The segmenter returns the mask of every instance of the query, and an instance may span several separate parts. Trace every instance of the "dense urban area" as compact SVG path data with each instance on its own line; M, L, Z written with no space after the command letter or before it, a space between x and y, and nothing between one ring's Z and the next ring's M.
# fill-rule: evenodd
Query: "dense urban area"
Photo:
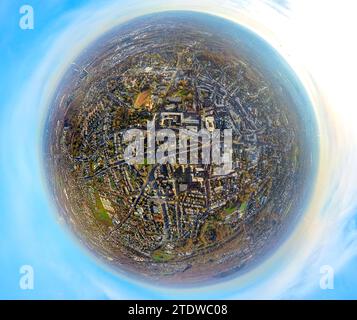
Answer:
M203 281L219 278L243 270L277 245L279 238L296 214L306 169L302 163L302 144L299 132L300 120L292 102L281 83L269 74L268 70L252 59L247 48L234 42L231 38L222 36L214 25L183 16L177 17L168 15L148 18L132 22L101 39L72 64L54 99L47 127L46 157L51 184L61 213L61 219L69 225L87 247L112 266L148 279L179 283ZM142 163L128 164L123 157L129 143L123 139L127 129L140 129L146 132L148 123L154 124L155 130L170 129L177 134L177 147L180 130L185 129L198 137L202 129L210 133L221 130L222 150L209 149L213 152L223 152L223 130L232 129L232 167L222 172L220 165L203 162L201 147L197 163L180 163L177 149L177 162L162 164L149 161L147 152ZM148 136L143 143L148 145Z

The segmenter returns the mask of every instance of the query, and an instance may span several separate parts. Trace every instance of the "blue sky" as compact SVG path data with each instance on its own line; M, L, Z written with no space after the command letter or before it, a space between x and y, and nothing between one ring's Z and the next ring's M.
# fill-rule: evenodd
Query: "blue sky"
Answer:
M261 272L253 274L248 280L219 286L185 290L157 288L127 279L113 272L90 256L57 221L55 210L49 200L43 179L40 152L41 133L46 104L56 83L72 58L92 39L90 33L101 33L111 27L105 20L110 20L112 24L132 15L166 9L164 1L132 1L82 1L50 0L34 1L3 0L0 4L0 51L1 55L0 66L0 208L1 212L0 235L0 299L7 299L65 299L95 298L99 299L162 298L317 298L349 299L357 298L356 217L352 194L348 204L345 195L353 188L346 183L350 189L344 189L336 182L334 194L338 203L347 203L344 207L332 207L333 198L324 204L325 212L333 212L326 219L339 224L331 243L324 238L324 248L318 238L319 245L310 248L304 261L293 268L290 256L283 252ZM336 266L334 290L323 290L319 288L319 267L321 263ZM19 9L24 3L34 7L35 19L35 30L22 30L19 26ZM22 265L31 265L35 273L34 290L22 290L19 285L20 275L19 270ZM214 0L203 0L191 5L194 10L214 12ZM246 8L247 1L225 1L223 5L232 6L231 15L235 8ZM187 1L174 1L168 9L185 8ZM276 272L280 268L294 270L277 279ZM110 6L119 8L116 16L109 10ZM315 259L313 263L307 264L308 259ZM335 177L335 181L345 181ZM76 44L82 41L82 47Z

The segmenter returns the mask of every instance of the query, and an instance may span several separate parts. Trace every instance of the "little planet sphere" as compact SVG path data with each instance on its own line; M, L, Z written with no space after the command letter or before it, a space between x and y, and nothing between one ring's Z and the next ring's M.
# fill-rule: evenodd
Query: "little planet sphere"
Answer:
M273 48L257 35L237 24L208 14L187 12L165 12L140 17L119 25L93 42L71 65L57 88L50 106L45 131L44 153L48 183L60 215L73 233L86 248L106 264L123 274L157 284L196 286L220 281L243 274L260 264L280 246L298 222L308 202L313 183L315 150L311 137L315 136L315 126L306 94L291 68ZM126 153L131 142L125 135L131 131L140 133L139 143L131 151L143 150L138 162L127 162ZM182 156L182 130L197 138L196 144L189 140L185 146L191 153L186 158ZM148 125L155 129L156 135L150 136ZM222 164L212 159L224 159L229 161ZM160 138L159 132L170 133ZM148 152L150 143L155 153ZM232 134L225 141L224 133Z

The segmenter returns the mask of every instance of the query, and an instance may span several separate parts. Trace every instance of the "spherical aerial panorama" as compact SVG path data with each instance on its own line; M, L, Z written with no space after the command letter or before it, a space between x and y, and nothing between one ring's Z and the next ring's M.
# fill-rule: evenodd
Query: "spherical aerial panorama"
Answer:
M315 123L309 99L292 69L272 47L256 34L233 22L203 13L183 12L165 12L143 16L121 24L99 38L82 52L71 65L60 82L49 107L44 136L44 155L48 184L61 217L84 246L102 261L122 274L157 284L197 286L229 279L250 271L271 256L287 238L303 214L309 200L314 180L315 147L311 137L315 136Z

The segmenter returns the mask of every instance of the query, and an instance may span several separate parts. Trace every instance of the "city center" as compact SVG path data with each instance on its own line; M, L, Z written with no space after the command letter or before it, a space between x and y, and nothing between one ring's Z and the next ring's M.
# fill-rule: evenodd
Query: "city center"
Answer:
M297 79L282 58L260 38L237 24L209 15L186 12L169 12L140 17L117 27L98 39L73 62L58 87L50 107L46 128L45 153L49 185L61 217L85 247L102 261L120 273L160 284L196 285L218 281L247 272L261 263L280 246L298 220L308 199L311 185L313 148L308 140L315 127L308 112L307 100ZM128 161L126 155L142 150L139 161ZM151 136L148 123L155 127L156 139ZM178 139L183 130L193 139ZM136 142L126 136L128 132L137 133ZM187 157L181 151L180 146L191 151ZM161 131L162 139L156 134Z

